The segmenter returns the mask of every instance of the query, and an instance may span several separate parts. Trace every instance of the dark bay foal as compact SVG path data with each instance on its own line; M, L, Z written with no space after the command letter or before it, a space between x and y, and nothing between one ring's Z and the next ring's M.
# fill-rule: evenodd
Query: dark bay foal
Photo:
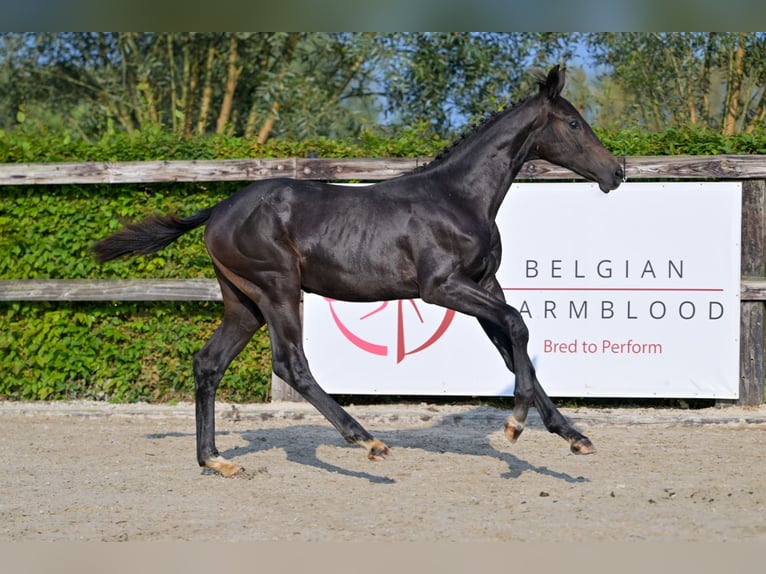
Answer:
M528 331L518 311L507 304L495 276L501 257L501 241L495 218L514 177L528 159L541 158L567 168L598 184L605 193L618 187L623 179L622 165L601 143L575 108L560 95L565 81L564 71L555 66L548 74L537 94L485 122L425 168L363 189L288 179L263 180L249 185L218 204L185 218L160 214L129 225L94 245L96 256L102 263L124 255L146 254L161 250L183 234L206 223L205 240L221 289L224 305L223 322L194 359L198 463L230 477L243 469L221 457L215 445L214 405L216 389L230 362L240 353L257 330L268 323L273 355L273 370L325 416L348 442L363 446L372 460L384 457L389 450L323 391L312 375L303 348L299 307L302 290L345 301L376 301L416 298L476 317L515 377L514 408L506 423L506 435L514 442L523 430L530 406L536 406L547 429L569 441L573 453L593 453L593 444L560 413L540 385L527 352Z

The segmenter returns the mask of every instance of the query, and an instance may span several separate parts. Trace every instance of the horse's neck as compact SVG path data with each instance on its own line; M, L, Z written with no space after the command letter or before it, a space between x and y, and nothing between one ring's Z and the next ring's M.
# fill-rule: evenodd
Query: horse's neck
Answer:
M512 182L526 160L534 139L536 115L529 105L522 104L490 123L468 141L457 147L434 171L434 177L443 177L447 186L477 210L479 215L489 221L493 221Z

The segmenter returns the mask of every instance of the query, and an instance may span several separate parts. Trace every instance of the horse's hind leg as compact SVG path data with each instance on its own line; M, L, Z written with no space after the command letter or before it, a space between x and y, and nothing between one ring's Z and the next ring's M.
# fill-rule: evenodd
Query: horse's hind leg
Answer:
M283 315L276 321L269 321L272 346L273 371L296 390L323 415L339 432L348 443L359 445L366 449L370 460L385 458L389 451L386 445L374 437L365 429L319 386L310 370L303 348L299 318L296 308L289 316Z
M225 307L223 320L213 335L194 358L197 458L200 466L211 468L227 478L242 472L241 467L226 460L220 456L215 444L215 393L225 371L231 362L244 348L258 328L264 324L263 318L256 306L224 278L218 275Z
M275 374L281 378L297 391L324 416L339 432L348 443L360 445L367 450L369 460L378 460L385 457L389 451L387 446L375 438L365 429L319 386L310 370L304 351L302 341L302 328L300 318L300 287L291 289L281 285L282 289L270 289L269 293L259 298L259 304L268 322L272 353L272 367Z

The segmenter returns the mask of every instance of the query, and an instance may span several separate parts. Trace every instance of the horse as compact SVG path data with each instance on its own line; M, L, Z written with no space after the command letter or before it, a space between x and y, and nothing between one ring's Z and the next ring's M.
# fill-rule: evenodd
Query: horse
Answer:
M158 252L188 231L205 225L204 239L223 298L223 319L215 332L193 359L197 463L230 478L244 469L220 455L215 443L215 393L226 369L260 327L269 324L273 372L298 392L330 422L348 443L364 447L370 460L384 459L389 453L388 445L377 439L322 389L312 374L303 348L300 306L302 290L338 300L368 302L417 298L476 318L515 378L513 410L505 422L504 435L514 443L523 431L529 410L534 404L547 430L567 440L574 454L594 453L594 444L560 413L540 384L527 351L529 332L518 310L507 303L495 275L501 260L501 236L494 219L511 184L527 159L544 159L597 183L604 194L618 187L624 178L622 165L603 145L575 107L560 94L565 84L565 69L555 65L538 84L538 92L484 121L423 167L365 188L278 177L251 183L215 205L187 217L155 214L137 223L130 223L93 245L95 257L101 263L120 257Z

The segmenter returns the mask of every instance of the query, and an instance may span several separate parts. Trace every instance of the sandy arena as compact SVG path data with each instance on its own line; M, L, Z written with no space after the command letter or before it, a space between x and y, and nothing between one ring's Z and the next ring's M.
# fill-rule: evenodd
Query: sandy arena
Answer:
M544 430L534 410L518 443L510 445L501 431L507 411L485 406L389 405L348 407L350 412L393 450L387 461L369 462L363 449L346 445L335 430L309 405L286 403L267 405L218 405L218 446L222 453L245 467L246 475L232 480L205 473L196 465L193 405L112 405L100 403L0 403L0 455L5 462L0 471L0 540L132 541L139 540L270 541L719 541L766 540L766 408L654 409L561 409L593 440L598 453L583 457L570 454L567 443Z

